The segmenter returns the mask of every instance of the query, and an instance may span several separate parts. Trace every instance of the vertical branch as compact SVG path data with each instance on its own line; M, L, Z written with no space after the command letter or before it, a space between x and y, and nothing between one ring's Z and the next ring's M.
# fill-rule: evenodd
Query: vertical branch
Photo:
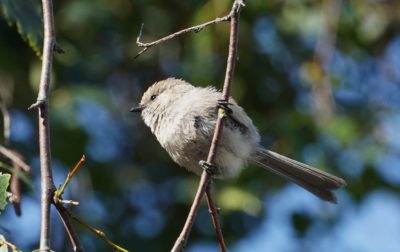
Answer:
M36 103L32 104L29 109L38 108L38 120L40 159L41 181L41 216L40 251L50 251L50 208L52 200L52 196L55 189L51 167L51 156L50 149L49 128L50 128L48 112L49 87L52 67L53 53L55 46L55 39L52 0L42 0L43 19L44 27L44 36L43 55L39 91Z
M238 29L240 13L240 8L244 6L244 2L241 0L235 0L235 2L232 9L231 16L230 29L229 52L227 60L227 64L224 82L223 91L223 96L225 101L228 102L229 100L233 77L237 59L238 39Z
M38 119L40 162L41 178L41 220L40 243L39 251L43 251L50 252L51 233L50 230L50 211L51 203L54 203L57 209L71 242L74 251L83 251L77 235L70 222L70 216L66 214L66 211L64 207L53 202L53 195L56 190L54 185L51 164L50 137L50 128L48 108L49 108L49 89L51 77L53 55L54 51L63 52L63 50L56 45L54 23L52 0L42 0L43 19L44 27L44 40L42 65L39 89L37 101L28 108L38 108Z
M230 93L237 56L238 32L238 24L240 8L245 5L242 0L235 0L233 4L230 16L231 25L230 28L230 37L228 58L223 90L223 99L227 102L229 101ZM182 231L175 243L171 251L175 252L182 251L186 243L199 208L200 201L210 184L212 177L207 171L203 171L197 191L188 216ZM216 124L214 133L209 152L207 160L207 163L212 164L214 163L216 156L217 149L222 133L223 128L224 112L221 108L218 110L219 115ZM223 237L220 228L216 229L219 238L222 238L222 243L220 242L221 251L226 251L225 245L223 241ZM218 222L217 216L212 214L213 222ZM207 202L212 204L212 200ZM212 195L208 193L209 196Z

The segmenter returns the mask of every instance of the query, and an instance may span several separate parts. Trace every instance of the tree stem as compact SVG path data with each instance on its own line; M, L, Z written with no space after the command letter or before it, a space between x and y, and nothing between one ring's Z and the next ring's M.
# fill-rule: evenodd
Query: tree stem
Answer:
M42 0L43 19L44 27L44 40L42 66L39 90L37 100L30 108L38 107L38 121L39 141L40 159L41 181L41 216L40 251L51 251L50 246L51 237L50 226L50 208L52 200L52 196L55 189L52 173L51 165L50 136L49 137L50 128L48 112L48 106L49 90L51 75L53 55L55 41L52 0Z

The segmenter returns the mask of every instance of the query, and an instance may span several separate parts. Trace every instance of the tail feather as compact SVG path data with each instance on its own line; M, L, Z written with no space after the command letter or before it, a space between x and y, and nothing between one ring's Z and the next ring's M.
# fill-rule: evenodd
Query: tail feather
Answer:
M262 148L258 148L254 157L253 156L252 162L264 168L301 186L323 200L336 203L336 197L332 191L346 185L346 182L340 178L302 163L279 154Z

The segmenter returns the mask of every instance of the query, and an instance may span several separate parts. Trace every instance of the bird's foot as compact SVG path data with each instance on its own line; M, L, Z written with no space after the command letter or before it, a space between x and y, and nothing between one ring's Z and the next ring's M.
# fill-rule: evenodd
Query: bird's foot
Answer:
M233 112L231 108L229 108L229 105L233 105L227 101L223 100L218 100L217 107L224 110L226 114L232 114Z
M200 160L199 163L200 167L208 173L213 176L217 174L217 167L212 164L207 162L208 161Z

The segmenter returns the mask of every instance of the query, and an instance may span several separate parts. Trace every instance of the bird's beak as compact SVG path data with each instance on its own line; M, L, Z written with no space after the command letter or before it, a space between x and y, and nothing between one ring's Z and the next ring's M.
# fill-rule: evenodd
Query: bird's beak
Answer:
M130 109L130 112L139 112L140 113L145 107L145 106L138 104L140 105L135 106Z

